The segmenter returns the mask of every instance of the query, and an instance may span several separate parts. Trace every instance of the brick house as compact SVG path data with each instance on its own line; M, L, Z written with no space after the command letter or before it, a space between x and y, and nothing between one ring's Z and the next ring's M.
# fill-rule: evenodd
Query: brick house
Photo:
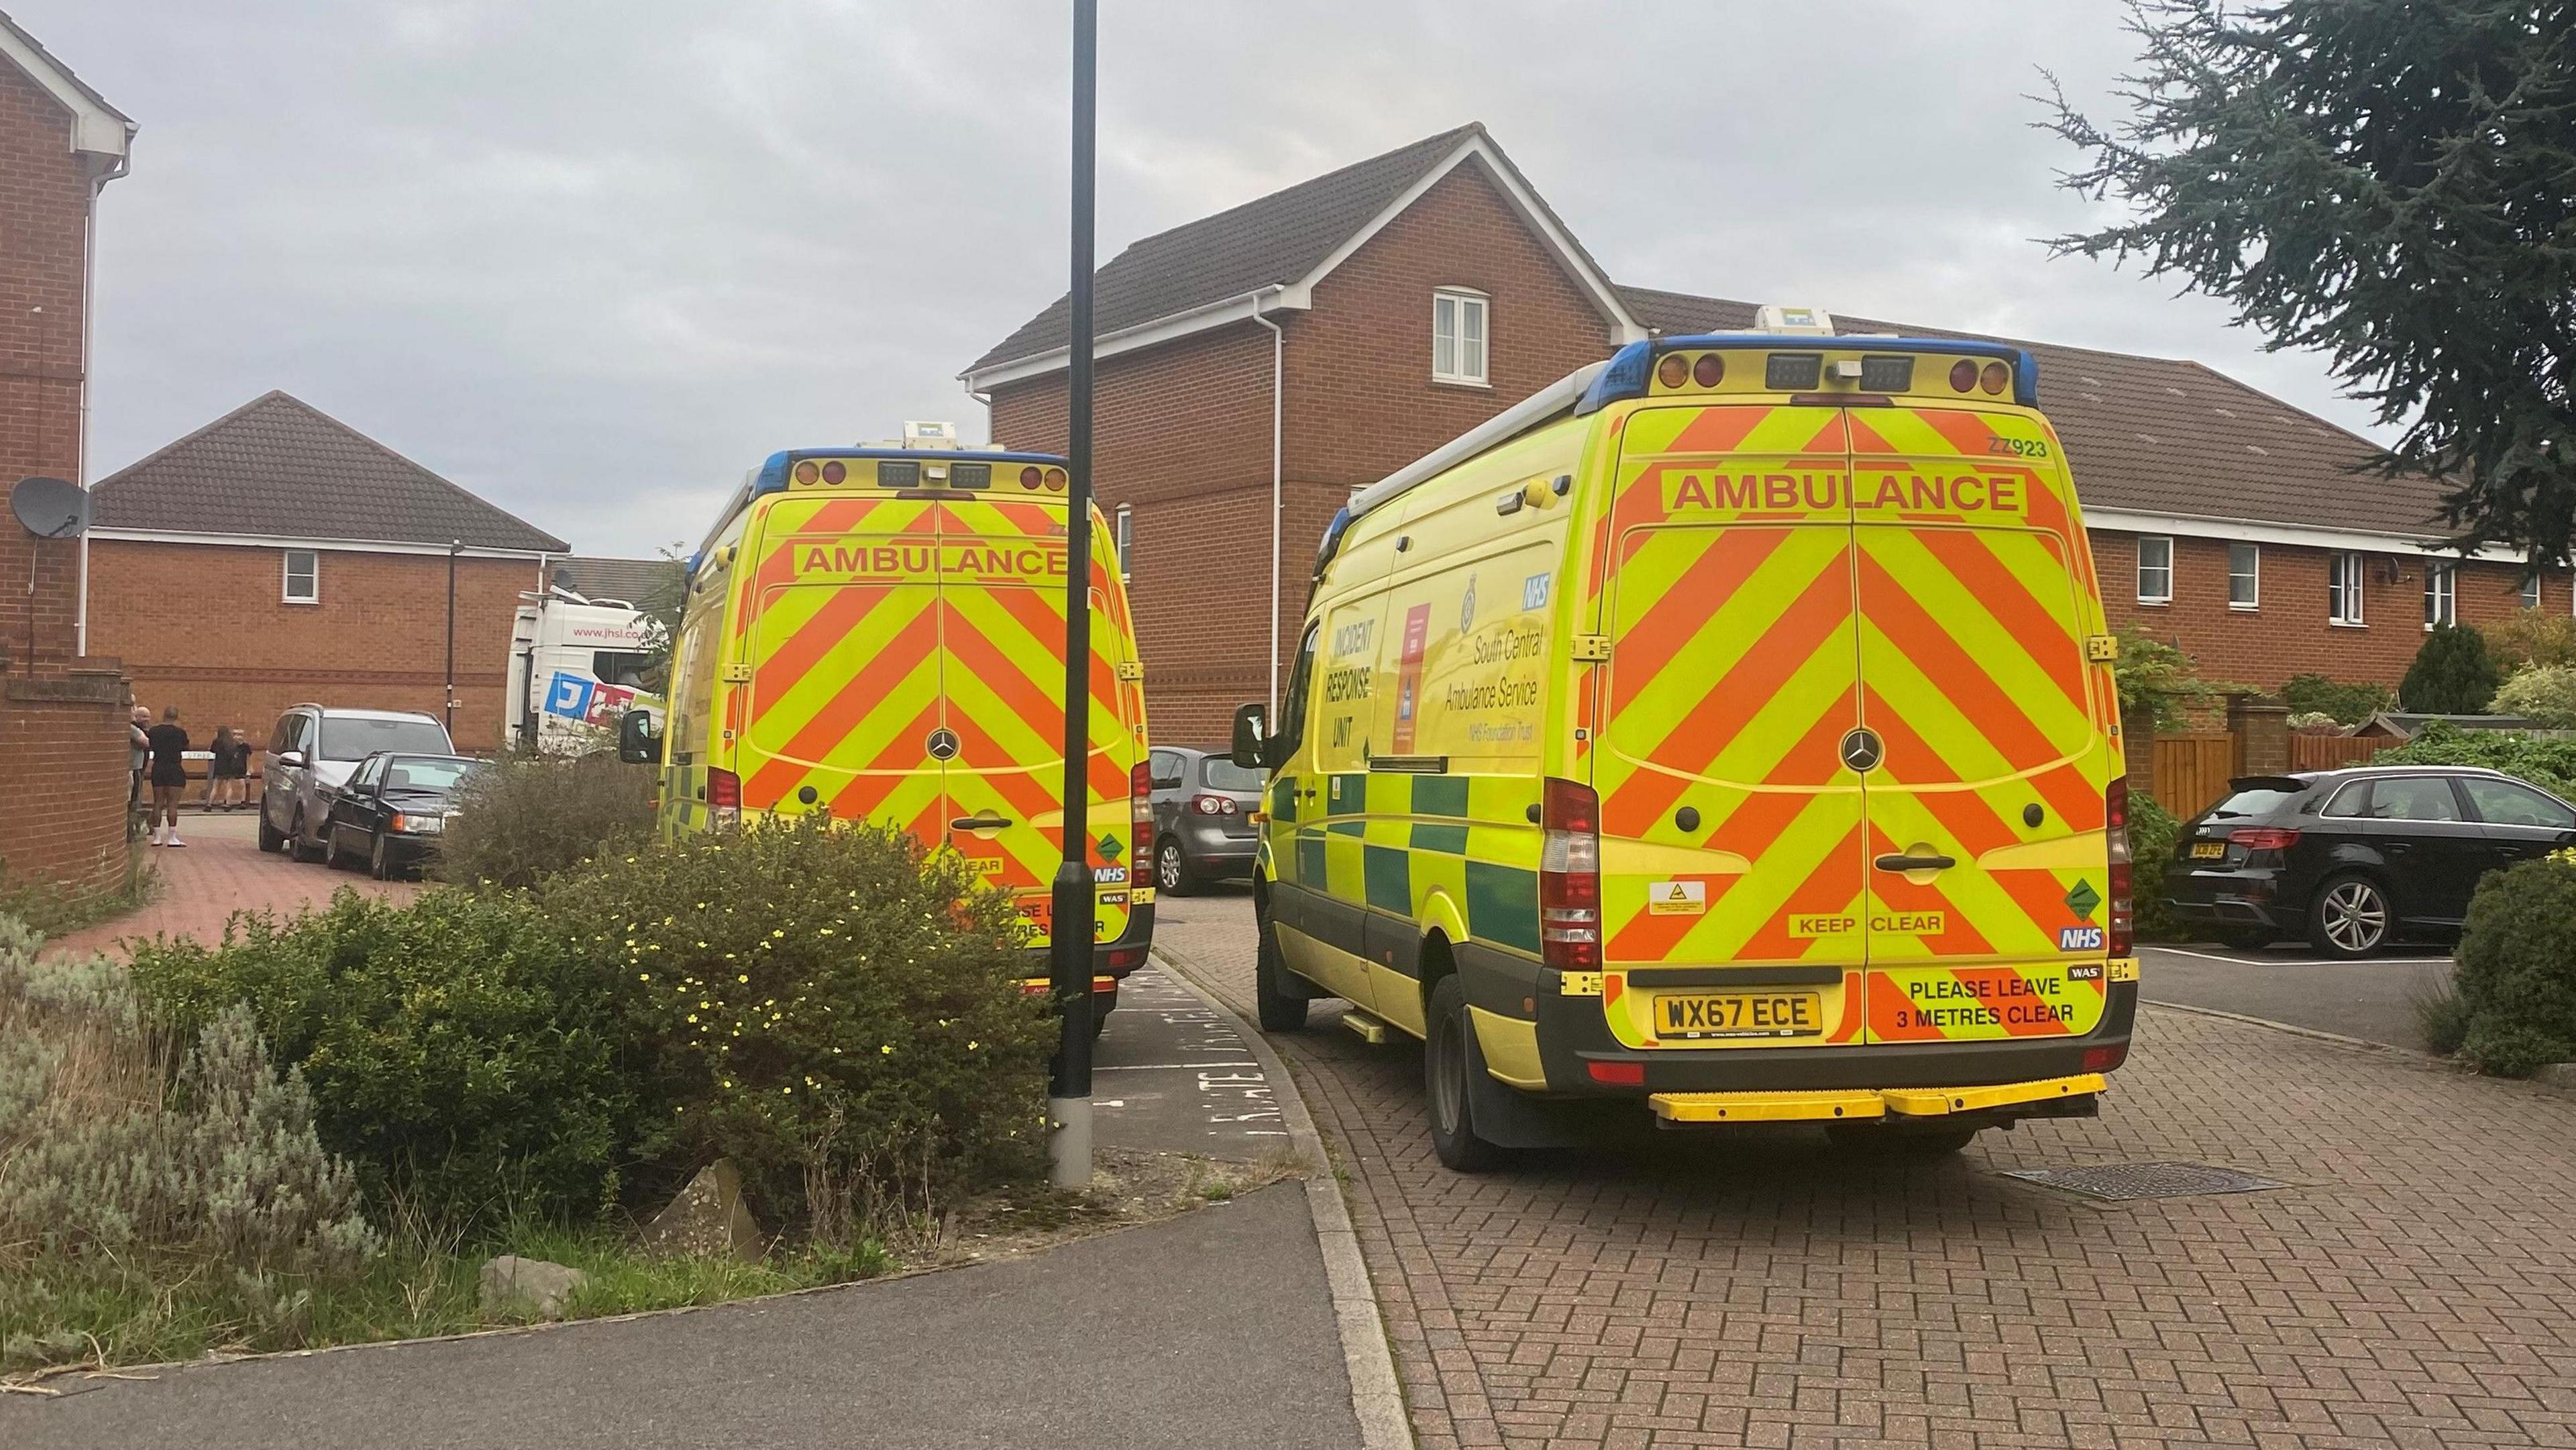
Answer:
M86 482L90 305L98 199L106 183L126 174L134 125L5 15L0 13L0 494L31 475ZM128 779L124 724L125 685L116 660L93 654L82 636L81 542L40 538L0 513L0 756L10 763L13 784L7 810L0 810L0 869L9 885L43 881L83 894L120 885L127 866L124 832Z
M418 710L448 718L459 749L491 752L501 745L514 617L522 592L536 590L568 546L284 392L270 392L113 474L96 485L88 603L94 640L123 657L137 698L156 710L175 703L193 735L208 736L223 723L262 737L285 706L306 701L357 708ZM454 583L453 653L448 622L451 569Z
M1127 541L1131 590L1161 739L1220 743L1234 704L1267 697L1294 643L1314 545L1351 490L1386 475L1566 373L1640 337L1749 329L1753 303L1620 285L1608 277L1481 125L1464 126L1132 244L1097 271L1096 479L1102 503ZM2196 363L2023 342L2039 356L2042 396L2077 472L2113 624L2138 623L2198 656L2208 676L2272 688L2299 671L2394 684L2414 655L2429 616L2471 622L2504 618L2521 606L2576 610L2565 569L2526 582L2519 558L2494 551L2464 562L2433 548L2438 485L2353 475L2370 443ZM960 375L987 402L996 443L1041 451L1064 447L1067 300L1059 298ZM1841 331L1970 337L1950 329L1842 317Z

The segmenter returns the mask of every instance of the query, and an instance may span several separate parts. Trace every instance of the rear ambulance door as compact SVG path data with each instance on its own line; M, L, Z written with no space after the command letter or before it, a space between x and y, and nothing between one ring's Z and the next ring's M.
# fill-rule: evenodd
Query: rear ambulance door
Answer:
M1062 509L1032 502L960 500L942 504L941 614L947 723L956 749L944 771L946 841L975 863L986 881L1011 892L1045 944L1049 934L1050 884L1063 852L1063 664L1066 548ZM1091 589L1087 857L1097 894L1096 940L1123 936L1141 866L1132 860L1133 830L1128 763L1140 754L1128 741L1115 662L1119 624L1110 611L1110 559L1095 554Z
M2088 554L2055 436L2032 415L1953 406L1850 408L1862 720L1882 754L1868 782L1868 1040L1886 1042L2085 1034L2098 1023L2104 1006L2108 875L2104 788L2109 773L2107 671L2087 665L2084 640L2103 627Z
M922 501L818 493L779 497L767 510L738 628L745 679L725 719L741 721L734 759L745 809L791 815L826 809L839 818L878 821L935 846L942 838L940 767L932 742L946 724L937 563L937 506Z
M1828 407L1749 404L1644 408L1626 418L1604 546L1606 583L1596 625L1612 642L1595 710L1602 727L1591 770L1600 810L1605 1009L1614 1035L1631 1046L1804 1045L1857 1040L1865 937L1859 918L1867 868L1863 781L1841 755L1860 722L1855 663L1852 530L1843 485L1847 459L1841 411Z

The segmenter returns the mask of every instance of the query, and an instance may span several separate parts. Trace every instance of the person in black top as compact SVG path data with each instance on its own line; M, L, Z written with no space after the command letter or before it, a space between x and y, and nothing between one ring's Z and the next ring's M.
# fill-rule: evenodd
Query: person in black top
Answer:
M187 733L178 723L179 711L174 705L163 711L162 723L147 732L150 756L148 772L154 798L147 820L152 825L151 844L175 847L186 845L179 837L176 822L177 808L186 783L184 757L190 743Z
M205 802L208 809L235 810L246 803L246 781L249 745L230 725L218 727L212 743Z

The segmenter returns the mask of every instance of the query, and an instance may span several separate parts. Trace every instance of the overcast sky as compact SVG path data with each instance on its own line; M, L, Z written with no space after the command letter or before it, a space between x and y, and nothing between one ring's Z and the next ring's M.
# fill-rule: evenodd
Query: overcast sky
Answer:
M954 374L1065 287L1068 4L1036 0L0 0L38 38L141 125L132 172L105 192L98 277L95 475L103 475L270 388L283 388L590 553L637 554L700 534L739 475L774 448L893 436L904 418L950 418L981 439L986 419ZM1536 0L1107 0L1102 11L1100 251L1468 120L1480 120L1619 281L2199 360L2352 427L2369 425L2309 355L2268 355L2214 303L2090 260L2052 260L2033 239L2086 224L2088 208L2052 185L2074 153L2032 126L2042 66L2099 111L2134 54L2112 0L1540 3Z

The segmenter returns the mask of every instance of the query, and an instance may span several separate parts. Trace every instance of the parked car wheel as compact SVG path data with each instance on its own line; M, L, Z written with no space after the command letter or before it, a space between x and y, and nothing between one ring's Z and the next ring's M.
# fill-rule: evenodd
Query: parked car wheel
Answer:
M360 864L355 854L342 850L337 829L326 820L323 841L323 860L329 869L353 869Z
M321 849L308 841L303 814L299 809L287 834L287 848L290 858L300 863L310 863L321 859Z
M286 837L270 823L263 802L259 808L260 812L257 829L257 845L262 852L274 854L284 850Z
M1156 858L1157 885L1160 891L1174 895L1188 895L1200 890L1200 881L1189 865L1178 841L1166 839L1158 848Z
M371 876L377 881L393 880L394 871L391 864L387 835L380 830L373 834L369 863Z
M2370 877L2349 874L2330 878L2320 890L2311 909L2309 939L2317 951L2328 956L2346 960L2367 957L2384 947L2390 938L2394 916L2387 894Z
M1427 1107L1435 1153L1443 1164L1458 1173L1480 1173L1500 1165L1505 1151L1477 1135L1473 1117L1473 1074L1480 1072L1463 986L1455 973L1442 977L1432 992L1427 1014L1428 1035L1424 1050Z
M1300 1030L1306 1025L1310 1003L1307 998L1290 992L1274 931L1266 921L1258 921L1256 927L1259 939L1256 960L1255 1001L1259 1023L1266 1032L1287 1032Z

